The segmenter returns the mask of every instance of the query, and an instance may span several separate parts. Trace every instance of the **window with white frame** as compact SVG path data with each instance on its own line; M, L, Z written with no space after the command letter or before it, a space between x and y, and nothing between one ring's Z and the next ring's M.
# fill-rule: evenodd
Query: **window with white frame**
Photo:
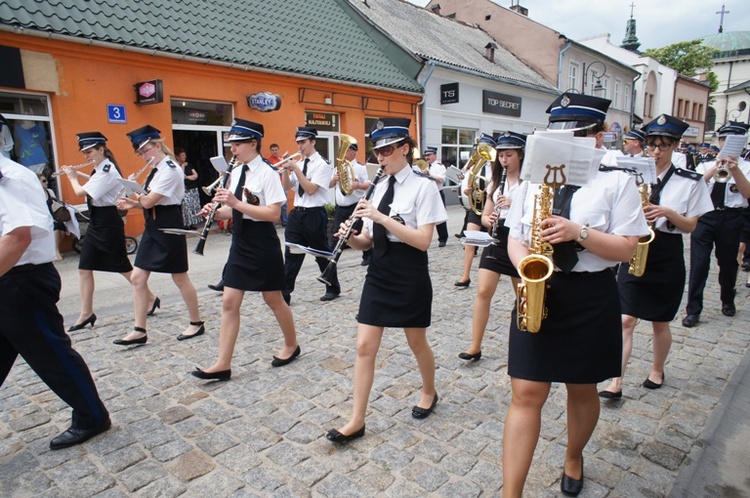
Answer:
M443 127L441 134L441 163L447 167L453 165L461 168L471 155L476 137L478 133L476 130Z
M632 94L630 85L625 85L624 100L624 109L630 111L631 107L631 96Z
M621 101L621 82L619 79L615 79L614 88L613 100L613 104L615 108L621 109L620 105Z
M578 83L580 71L580 67L578 63L574 62L571 62L569 68L569 80L568 89L574 90L578 90L579 85Z

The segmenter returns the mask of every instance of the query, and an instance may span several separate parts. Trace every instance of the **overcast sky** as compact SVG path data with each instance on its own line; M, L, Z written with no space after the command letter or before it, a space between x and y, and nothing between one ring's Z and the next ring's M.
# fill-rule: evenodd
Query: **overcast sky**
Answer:
M612 44L620 45L625 35L626 23L630 16L630 4L635 2L634 17L637 22L637 35L641 44L640 49L659 48L673 43L695 39L718 32L720 16L715 12L720 11L723 3L729 13L724 16L724 31L750 31L750 0L644 0L521 0L520 4L529 10L529 17L575 40L610 32ZM424 7L430 0L408 0L417 5ZM500 5L509 8L511 0L493 0Z

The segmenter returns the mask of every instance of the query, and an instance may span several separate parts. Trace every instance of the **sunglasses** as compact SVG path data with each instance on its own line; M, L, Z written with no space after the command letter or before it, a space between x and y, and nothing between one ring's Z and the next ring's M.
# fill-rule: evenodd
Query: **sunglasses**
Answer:
M403 144L399 145L387 145L373 150L373 154L377 156L387 157L393 154L395 150L403 145Z

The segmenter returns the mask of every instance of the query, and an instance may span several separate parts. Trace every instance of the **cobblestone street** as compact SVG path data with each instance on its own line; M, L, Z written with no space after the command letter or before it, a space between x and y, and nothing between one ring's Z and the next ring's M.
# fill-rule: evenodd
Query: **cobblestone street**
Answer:
M509 278L501 278L479 362L466 363L455 356L470 344L472 307L476 289L476 257L468 290L452 286L461 273L462 247L452 235L446 248L438 248L436 239L429 252L434 290L433 323L427 334L436 355L439 402L433 415L422 421L411 418L411 407L419 401L420 378L402 330L386 330L379 355L364 438L338 448L323 438L328 429L341 426L350 413L356 336L355 316L366 268L360 265L360 252L346 250L339 266L342 296L329 304L319 302L324 286L316 281L317 266L307 258L291 301L303 355L288 367L272 368L270 362L281 346L281 334L274 318L257 293L245 295L240 333L229 382L203 382L188 374L196 366L209 367L217 356L221 296L205 288L218 280L230 239L216 233L209 238L205 258L191 254L191 278L196 287L208 333L196 339L179 342L174 339L188 323L178 291L166 275L153 275L153 286L163 305L148 322L149 341L144 347L120 348L111 344L132 327L132 297L122 277L97 273L97 326L71 333L74 345L88 363L114 424L111 430L81 446L50 452L49 440L69 426L71 410L19 359L0 391L0 496L238 496L430 496L459 497L498 496L502 487L501 446L504 417L510 400L510 380L506 373L508 320L514 302ZM736 317L722 316L715 274L712 270L705 293L705 309L698 327L689 330L681 326L682 310L672 325L674 343L667 363L665 387L653 392L640 387L650 368L650 324L639 323L621 401L602 405L601 420L585 452L585 483L582 497L653 497L667 494L702 432L750 342L747 273L739 273ZM566 440L565 387L553 384L526 490L529 497L558 496ZM76 257L69 253L59 267L65 285L60 305L68 327L77 319L78 307ZM449 234L458 230L464 212L456 206L450 208Z

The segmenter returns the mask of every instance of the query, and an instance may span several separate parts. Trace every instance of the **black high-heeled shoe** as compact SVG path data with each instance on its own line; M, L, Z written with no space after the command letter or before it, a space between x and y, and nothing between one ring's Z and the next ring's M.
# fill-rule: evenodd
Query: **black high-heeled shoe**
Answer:
M583 468L583 458L582 460L581 475L580 479L575 479L567 475L563 472L561 483L561 489L562 493L568 496L575 496L579 495L582 490L584 477Z
M182 334L178 335L176 339L179 341L187 340L204 334L205 330L204 322L202 321L195 322L191 321L189 325L196 326L200 326L199 331L194 334L190 335Z
M147 341L147 334L142 337L137 339L125 340L127 339L115 339L112 344L125 346L137 344L145 344ZM134 327L134 331L146 334L146 329L139 327Z
M463 360L472 361L476 361L482 358L482 353L480 350L478 353L474 354L470 354L466 352L462 352L458 354L458 357Z
M340 433L337 429L331 429L326 435L326 439L332 442L340 444L344 444L350 441L355 439L360 438L365 435L365 427L363 424L363 427L357 431L349 435L345 435Z
M224 370L215 372L206 372L197 367L191 374L195 377L205 380L229 380L231 377L231 369Z
M160 298L156 297L152 305L151 309L147 312L147 316L153 316L157 308L160 308Z
M93 312L87 319L80 323L78 323L70 327L69 327L68 331L70 332L75 331L82 329L87 325L90 323L92 327L93 328L97 319L97 317Z

